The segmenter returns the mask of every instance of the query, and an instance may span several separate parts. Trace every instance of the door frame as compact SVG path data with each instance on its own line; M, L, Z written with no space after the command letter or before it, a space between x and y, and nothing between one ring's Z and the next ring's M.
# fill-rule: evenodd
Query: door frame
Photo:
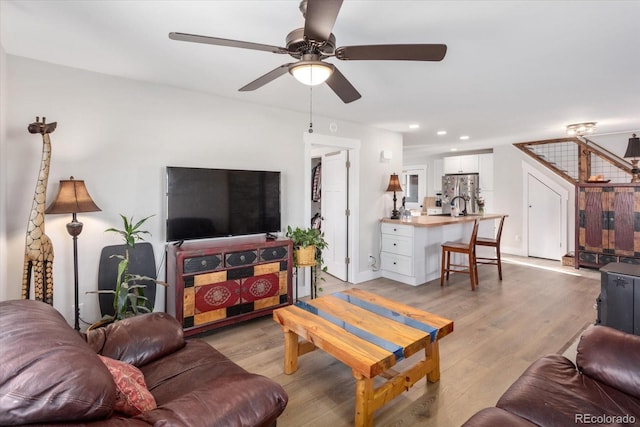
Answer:
M522 200L523 222L523 229L522 252L529 257L529 207L528 209L529 201L528 176L530 175L560 195L561 199L561 244L565 253L569 251L568 240L568 214L569 192L566 188L562 186L542 172L522 160L522 180L523 196Z
M348 255L348 251L350 246L349 241L333 233L333 238L338 237L336 242L326 233L330 230L324 225L333 223L335 227L344 227L344 230L348 237L349 227L348 217L345 212L349 207L349 202L348 185L349 179L347 175L348 169L346 165L349 161L349 151L344 149L338 150L332 150L331 147L324 147L320 149L312 149L314 157L317 151L321 151L322 173L321 181L322 185L321 210L323 231L328 245L327 252L335 251L337 247L341 257L335 257L336 251L329 257L327 253L323 256L328 273L341 280L348 280L349 276L347 269L348 265L345 260ZM324 196L328 193L325 188L328 167L326 167L327 163L334 155L338 159L339 173L342 178L340 181L340 189L343 193L344 210L329 209L329 203L322 203L328 199ZM332 218L325 214L330 211L338 215L334 221L325 221L326 217Z
M528 237L527 253L529 257L533 257L560 261L566 250L561 240L562 233L561 229L562 219L562 196L554 190L531 174L527 175L528 181L529 196L527 233ZM531 216L532 211L538 213L543 216L534 220ZM559 215L557 217L549 216L545 218L545 214ZM531 242L535 240L536 245L532 247ZM532 196L535 200L531 200ZM538 227L531 227L534 225Z
M349 150L349 157L350 167L348 171L348 208L350 212L348 219L347 252L350 262L347 268L347 283L355 283L356 273L359 269L359 231L359 168L360 150L361 144L360 140L313 133L303 132L304 148L304 210L305 224L310 224L311 216L311 160L319 149Z
M423 206L424 199L427 195L427 179L428 169L426 165L411 165L409 166L403 166L402 174L402 178L401 182L406 183L406 176L409 174L414 174L418 175L418 190L417 201L416 203L408 202L406 206L409 209L415 209L426 210L426 207Z

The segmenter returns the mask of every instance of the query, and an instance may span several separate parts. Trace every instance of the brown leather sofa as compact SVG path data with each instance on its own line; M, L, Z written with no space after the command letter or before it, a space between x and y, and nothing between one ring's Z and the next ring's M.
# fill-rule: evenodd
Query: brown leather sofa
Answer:
M464 427L489 426L555 426L562 427L580 425L640 425L640 336L630 335L605 326L593 326L582 335L577 348L576 365L561 355L546 356L533 363L515 383L501 396L495 407L483 409L465 422Z
M265 377L249 373L201 340L184 340L182 329L174 318L164 313L154 313L130 318L84 334L76 332L55 309L44 303L28 300L0 302L0 425L36 424L48 425L56 423L93 426L155 425L164 426L275 426L277 418L284 410L288 400L287 395L280 385ZM113 411L117 390L112 376L97 354L126 362L139 368L149 390L155 399L158 408L131 417Z

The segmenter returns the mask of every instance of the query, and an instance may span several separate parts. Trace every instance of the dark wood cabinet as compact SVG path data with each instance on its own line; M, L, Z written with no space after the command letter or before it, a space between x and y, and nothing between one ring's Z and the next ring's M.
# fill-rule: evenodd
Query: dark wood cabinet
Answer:
M181 245L170 245L167 249L167 281L169 285L167 292L167 311L175 317L182 325L186 336L256 317L270 314L276 308L292 304L292 242L287 239L267 240L263 237L251 237L186 242Z
M614 328L631 334L640 335L640 266L621 263L611 263L601 268L601 294L597 301L598 315L596 323Z
M640 264L640 186L633 184L577 184L576 192L576 266L601 267L609 263L616 262L635 264Z

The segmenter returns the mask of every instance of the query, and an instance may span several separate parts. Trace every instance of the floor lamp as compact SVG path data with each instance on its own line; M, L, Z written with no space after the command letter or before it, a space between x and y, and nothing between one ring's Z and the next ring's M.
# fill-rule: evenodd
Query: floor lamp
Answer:
M80 212L93 212L102 210L93 202L86 188L83 180L75 180L72 175L69 180L60 180L58 192L54 201L45 211L46 214L72 214L72 221L66 225L68 233L72 236L73 240L74 278L74 298L75 308L74 329L80 331L79 320L79 294L78 271L77 238L81 232L84 224L77 220L76 214Z

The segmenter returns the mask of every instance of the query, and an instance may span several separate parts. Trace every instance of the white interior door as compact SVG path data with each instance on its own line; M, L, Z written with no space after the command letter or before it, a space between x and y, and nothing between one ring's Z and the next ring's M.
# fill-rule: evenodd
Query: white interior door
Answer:
M347 211L348 207L348 150L343 150L322 155L321 196L322 230L325 234L325 239L329 246L323 253L323 257L328 273L341 280L347 281L348 231L347 227L348 221Z
M563 254L562 241L562 196L530 174L528 176L528 256L557 260L560 260Z

